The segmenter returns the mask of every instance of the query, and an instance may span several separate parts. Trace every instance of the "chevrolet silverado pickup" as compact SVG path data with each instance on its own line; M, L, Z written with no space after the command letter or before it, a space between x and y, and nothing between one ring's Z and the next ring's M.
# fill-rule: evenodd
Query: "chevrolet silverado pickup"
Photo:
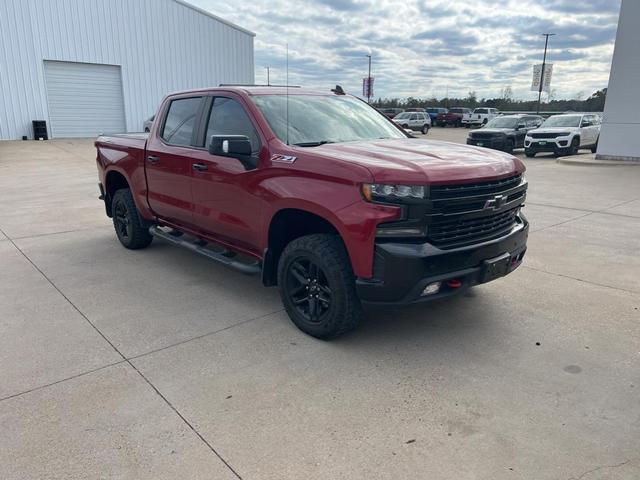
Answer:
M264 286L277 286L289 317L300 330L321 339L333 338L357 326L363 318L365 305L402 305L448 297L510 273L524 260L529 225L522 213L527 187L523 163L509 154L478 147L413 138L371 106L337 88L329 92L277 87L224 86L170 94L161 102L149 133L102 135L96 141L100 196L120 242L129 250L148 247L155 236L244 273L260 275Z

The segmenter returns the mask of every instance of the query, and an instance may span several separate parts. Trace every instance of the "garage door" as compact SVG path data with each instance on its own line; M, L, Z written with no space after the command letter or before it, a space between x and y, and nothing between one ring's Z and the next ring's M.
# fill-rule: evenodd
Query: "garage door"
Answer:
M125 119L120 67L111 65L45 61L44 64L51 137L92 137L102 133L125 132Z

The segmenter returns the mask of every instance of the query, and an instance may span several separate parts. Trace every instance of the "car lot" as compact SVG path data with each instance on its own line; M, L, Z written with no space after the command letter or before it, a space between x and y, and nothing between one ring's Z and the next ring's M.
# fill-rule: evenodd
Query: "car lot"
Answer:
M258 278L245 277L178 248L156 242L147 251L126 251L119 245L97 197L95 155L91 141L0 142L0 426L0 478L208 478L281 479L290 478L569 479L632 479L640 477L640 256L640 167L590 167L558 164L551 156L526 159L530 189L526 213L533 226L524 265L511 275L451 300L399 310L373 311L364 327L334 342L320 342L297 331L286 317L275 289L263 289ZM433 128L426 138L465 142L468 129Z

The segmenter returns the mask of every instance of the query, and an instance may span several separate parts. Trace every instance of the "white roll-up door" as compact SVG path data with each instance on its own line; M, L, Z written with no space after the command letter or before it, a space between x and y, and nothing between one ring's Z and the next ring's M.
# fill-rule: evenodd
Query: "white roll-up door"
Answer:
M120 67L110 65L49 61L45 61L44 65L50 125L49 130L53 138L78 137L93 137L103 133L116 133L125 131L125 116Z

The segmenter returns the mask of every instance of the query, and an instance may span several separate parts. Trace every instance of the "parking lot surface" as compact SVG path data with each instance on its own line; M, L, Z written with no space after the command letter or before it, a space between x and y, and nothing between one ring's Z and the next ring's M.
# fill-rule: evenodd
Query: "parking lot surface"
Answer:
M259 278L243 276L189 252L157 241L144 251L128 251L121 247L98 199L95 156L91 140L58 140L43 142L0 142L0 479L60 478L217 479L640 479L640 166L591 167L559 164L550 156L525 160L530 188L525 212L532 225L525 264L506 278L478 287L457 298L409 308L372 311L363 327L333 342L323 342L301 334L288 320L275 289L262 288ZM433 128L426 138L464 142L468 130Z

